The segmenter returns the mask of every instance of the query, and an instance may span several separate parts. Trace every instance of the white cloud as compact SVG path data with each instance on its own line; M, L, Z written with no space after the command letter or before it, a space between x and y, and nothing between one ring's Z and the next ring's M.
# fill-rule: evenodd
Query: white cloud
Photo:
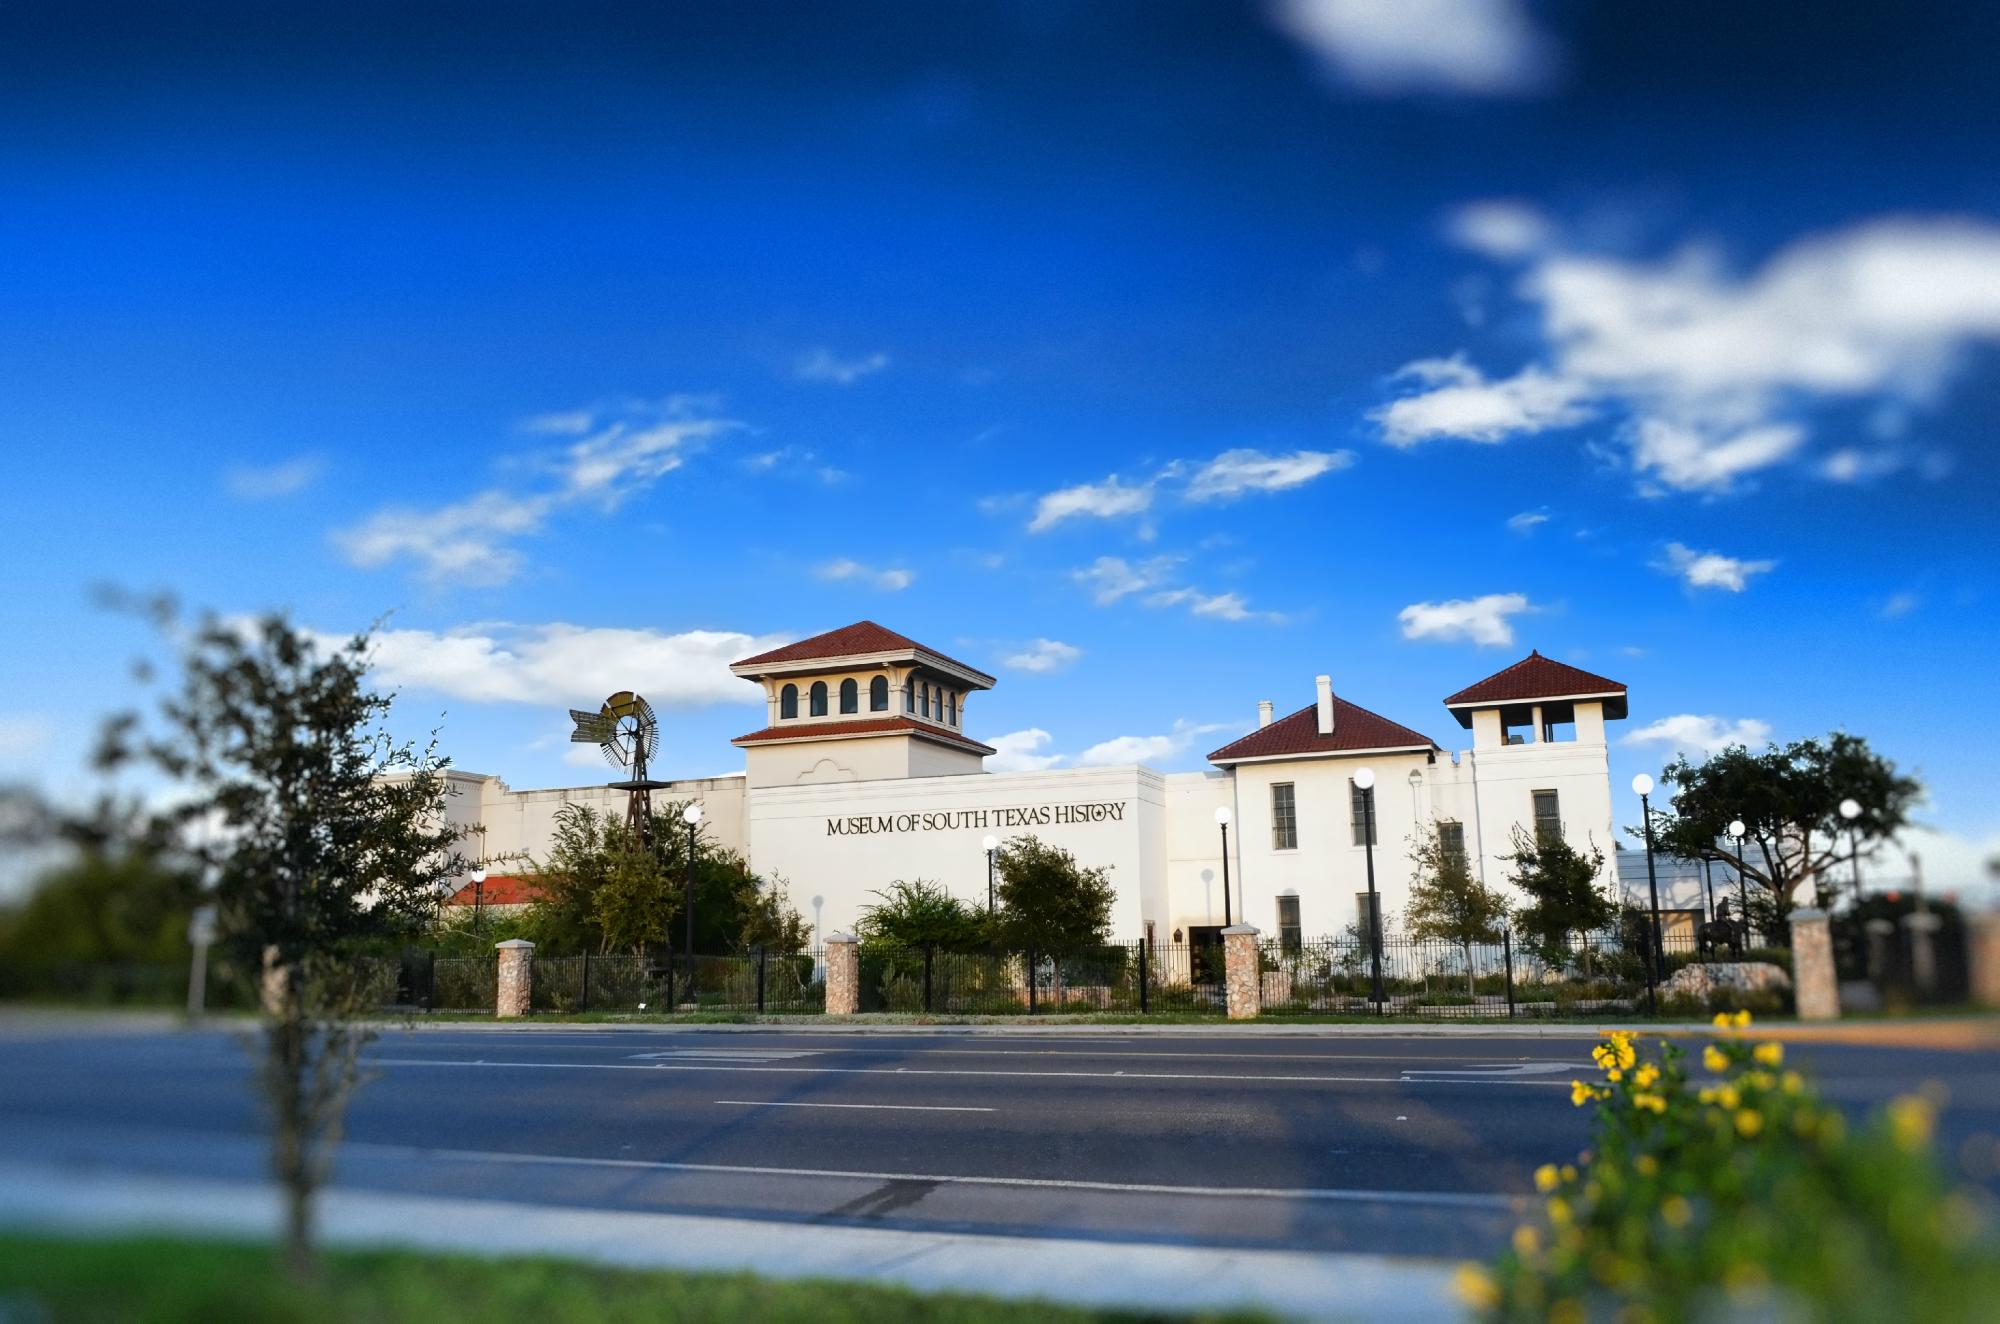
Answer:
M1271 9L1274 25L1305 47L1331 74L1361 90L1378 96L1421 91L1502 97L1530 93L1547 86L1557 66L1554 48L1517 0L1276 0Z
M1731 746L1738 745L1754 749L1764 745L1770 734L1770 725L1762 720L1746 718L1732 721L1713 715L1680 714L1664 718L1629 733L1620 742L1627 745L1657 744L1681 753L1711 755Z
M852 476L846 471L822 461L816 451L795 446L786 446L773 450L754 453L743 458L743 467L750 472L792 478L810 478L829 486L843 482Z
M1320 476L1352 466L1355 458L1351 450L1330 452L1301 450L1288 455L1269 455L1254 449L1241 448L1225 451L1199 468L1187 485L1185 496L1190 502L1229 501L1251 492L1277 492L1300 486Z
M1507 520L1507 529L1518 534L1529 534L1538 526L1549 521L1550 517L1545 510L1519 512Z
M1404 366L1395 377L1420 381L1432 389L1393 401L1370 414L1388 443L1401 448L1444 437L1493 444L1523 433L1535 433L1582 422L1590 417L1581 385L1531 367L1508 379L1490 380L1460 354L1447 359L1420 360Z
M1915 611L1921 604L1921 599L1917 594L1905 591L1893 594L1883 602L1879 610L1879 615L1884 619L1899 619Z
M1520 291L1539 308L1550 361L1502 384L1465 376L1394 402L1374 415L1393 445L1440 435L1491 441L1561 425L1575 409L1617 405L1629 416L1633 467L1645 481L1680 490L1727 491L1739 478L1795 458L1808 437L1800 413L1827 401L1868 401L1902 410L1929 400L1959 370L1971 343L2000 337L2000 227L1964 219L1889 218L1797 240L1746 274L1732 273L1713 249L1695 245L1662 260L1646 261L1543 248L1533 260ZM1494 387L1520 384L1526 376L1545 398L1567 403L1568 409L1508 411L1488 394ZM1835 462L1829 477L1861 476L1850 463Z
M1092 745L1075 758L1074 763L1079 767L1110 766L1138 763L1158 763L1170 761L1185 751L1201 736L1240 729L1237 724L1227 723L1196 724L1183 720L1175 722L1169 734L1148 736L1120 736Z
M589 409L542 413L522 420L519 427L524 432L540 435L572 436L581 435L591 430L595 422L595 414Z
M852 581L861 582L886 591L897 592L907 588L915 581L916 572L903 568L874 568L849 558L840 558L815 567L813 574L822 581L835 582Z
M1039 728L1030 728L992 738L987 741L997 752L985 759L985 767L992 772L1015 772L1038 771L1056 766L1062 762L1062 755L1041 753L1052 741L1051 733Z
M886 353L878 352L844 359L825 347L817 347L801 356L794 365L794 375L798 380L846 386L885 370L892 360Z
M611 508L635 491L647 486L683 464L691 443L706 440L738 425L728 420L712 418L670 418L639 424L620 419L569 445L559 464L567 498L594 499Z
M1710 551L1697 551L1677 542L1671 542L1665 549L1666 560L1656 563L1658 568L1677 575L1690 589L1717 588L1739 593L1746 589L1751 578L1776 568L1776 560L1745 560Z
M488 491L461 502L428 511L396 506L379 511L357 526L334 533L334 541L351 564L370 569L403 560L414 561L419 576L434 583L450 582L470 586L490 586L506 583L519 572L524 558L510 544L517 538L539 531L554 502L549 496L520 497L499 491Z
M1047 674L1061 670L1072 664L1082 656L1082 650L1073 645L1061 641L1038 637L1027 645L1000 658L1001 665L1013 670L1034 674Z
M1550 243L1554 228L1539 210L1525 203L1505 200L1484 200L1464 205L1453 212L1446 220L1446 235L1454 244L1497 261L1510 262L1529 257Z
M1413 604L1402 609L1397 616L1405 639L1447 642L1468 641L1480 646L1504 646L1513 644L1515 635L1511 617L1538 610L1525 595L1517 593L1483 595L1477 598Z
M1282 623L1285 619L1281 613L1250 610L1246 598L1235 592L1208 594L1191 586L1153 593L1144 601L1151 607L1185 606L1193 616L1232 621L1264 621L1270 623Z
M229 494L241 500L268 500L292 495L304 490L317 480L325 468L323 460L315 456L300 456L267 466L238 466L230 468L225 475L225 484Z
M1083 484L1045 494L1037 502L1034 516L1028 526L1030 532L1043 532L1068 519L1079 517L1112 518L1144 513L1151 507L1153 494L1151 485L1127 486L1114 473L1102 483Z
M28 763L44 754L53 742L56 726L52 719L38 714L0 714L0 766Z
M1109 605L1129 595L1160 587L1167 583L1183 558L1173 556L1157 556L1135 563L1120 557L1100 556L1088 567L1072 571L1070 577L1091 590L1093 600L1098 606Z
M371 638L371 670L376 680L392 689L432 693L469 702L589 707L622 688L637 690L658 708L762 702L760 691L729 673L730 662L789 642L788 637L701 630L670 634L648 629L602 628L555 623L542 625L489 624L442 632L408 629L382 629ZM321 634L322 641L335 646L345 639Z

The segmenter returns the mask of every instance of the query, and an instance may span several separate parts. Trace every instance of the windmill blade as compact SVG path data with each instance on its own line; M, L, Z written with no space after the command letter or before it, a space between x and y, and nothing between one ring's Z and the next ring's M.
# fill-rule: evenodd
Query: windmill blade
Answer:
M570 737L570 742L603 744L614 728L615 720L605 711L592 712L581 710L569 710L576 727Z

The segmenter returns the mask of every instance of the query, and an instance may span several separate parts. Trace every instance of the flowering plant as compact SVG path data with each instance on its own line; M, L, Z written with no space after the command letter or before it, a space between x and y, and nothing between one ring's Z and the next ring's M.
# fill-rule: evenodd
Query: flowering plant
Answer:
M1577 1324L1600 1319L1628 1322L1736 1319L1971 1321L2000 1301L2000 1270L1976 1195L1949 1190L1930 1147L1936 1104L1921 1095L1897 1099L1863 1131L1851 1135L1840 1112L1820 1101L1800 1072L1784 1068L1783 1045L1744 1037L1749 1015L1717 1015L1717 1035L1700 1053L1700 1076L1691 1074L1682 1049L1668 1042L1642 1057L1634 1032L1611 1032L1592 1053L1601 1078L1572 1082L1572 1102L1597 1108L1595 1143L1571 1164L1546 1164L1534 1177L1545 1202L1541 1216L1521 1225L1494 1269L1467 1265L1459 1274L1459 1293L1481 1318Z

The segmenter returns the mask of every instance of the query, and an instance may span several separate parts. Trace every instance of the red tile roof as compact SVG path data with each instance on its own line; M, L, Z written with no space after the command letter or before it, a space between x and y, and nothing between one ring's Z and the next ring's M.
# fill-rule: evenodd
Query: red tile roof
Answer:
M509 875L494 875L488 877L481 889L468 882L449 898L446 905L473 907L477 893L479 904L485 906L524 905L539 901L541 894L539 886L533 879Z
M908 717L887 717L846 721L789 722L772 726L735 738L731 743L738 746L793 740L886 734L910 734L966 751L986 755L998 753L994 748L960 735Z
M731 667L780 664L877 653L921 651L974 675L986 674L943 653L870 621L865 620L734 662Z
M1450 707L1528 702L1541 699L1583 695L1625 695L1627 688L1624 684L1542 656L1536 650L1526 658L1448 697L1444 702Z
M1334 733L1322 736L1318 730L1316 703L1252 732L1208 755L1212 762L1225 763L1246 759L1320 755L1350 751L1389 749L1436 749L1431 738L1334 696Z

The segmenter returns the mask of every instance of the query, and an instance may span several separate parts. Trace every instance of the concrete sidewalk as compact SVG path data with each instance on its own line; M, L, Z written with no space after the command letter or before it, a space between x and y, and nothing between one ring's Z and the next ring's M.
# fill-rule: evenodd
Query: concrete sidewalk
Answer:
M1379 1256L1226 1249L1074 1239L999 1236L599 1210L335 1189L325 1192L319 1206L322 1242L329 1246L415 1249L493 1257L543 1256L627 1267L753 1273L772 1278L850 1281L1088 1306L1184 1313L1205 1309L1256 1308L1294 1319L1409 1321L1418 1324L1462 1318L1450 1295L1451 1264ZM0 1165L0 1226L85 1235L141 1233L237 1240L270 1240L282 1223L279 1195L267 1185L116 1175L52 1166Z

